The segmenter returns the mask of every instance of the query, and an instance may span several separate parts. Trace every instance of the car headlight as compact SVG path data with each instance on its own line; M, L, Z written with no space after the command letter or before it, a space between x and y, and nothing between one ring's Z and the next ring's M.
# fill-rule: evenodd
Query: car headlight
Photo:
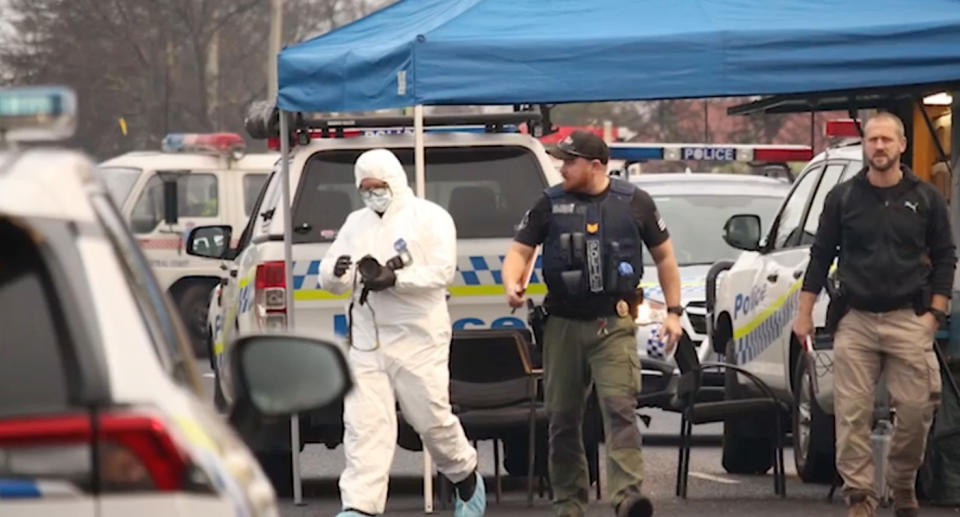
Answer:
M649 325L661 323L667 318L667 312L665 304L654 300L646 299L637 306L637 316L636 321L637 325Z

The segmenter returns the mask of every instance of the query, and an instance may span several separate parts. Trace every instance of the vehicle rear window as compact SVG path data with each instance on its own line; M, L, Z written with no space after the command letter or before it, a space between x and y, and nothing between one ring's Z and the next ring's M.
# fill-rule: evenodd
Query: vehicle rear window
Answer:
M257 200L267 178L269 174L263 173L250 173L243 176L243 190L244 214L249 216Z
M67 344L52 285L43 265L43 260L31 239L18 227L7 221L0 221L0 264L0 372L0 416L55 412L68 406L69 395L67 372L62 354Z
M453 217L460 238L508 238L512 236L525 211L532 206L546 185L539 163L530 151L521 147L492 146L426 148L425 153L426 198L444 207ZM355 187L353 165L363 150L336 150L316 153L308 162L294 202L294 242L331 242L349 213L363 206ZM409 184L413 189L414 159L412 148L392 149L406 169Z

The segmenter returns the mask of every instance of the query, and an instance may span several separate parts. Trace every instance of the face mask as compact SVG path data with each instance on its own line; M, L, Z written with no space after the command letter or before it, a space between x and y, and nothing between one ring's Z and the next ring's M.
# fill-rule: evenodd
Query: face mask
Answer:
M372 210L380 214L384 213L389 206L392 199L391 191L387 188L377 188L369 190L364 190L360 191L360 196L365 205Z

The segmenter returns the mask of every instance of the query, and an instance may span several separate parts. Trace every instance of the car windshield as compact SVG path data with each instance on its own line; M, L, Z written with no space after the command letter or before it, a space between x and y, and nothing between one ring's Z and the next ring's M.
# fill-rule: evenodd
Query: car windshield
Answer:
M141 172L140 169L120 167L98 167L97 174L104 182L111 197L118 206L122 206L126 198L129 194Z
M763 228L761 235L765 234L782 201L781 197L763 196L691 194L675 195L660 195L650 192L660 213L667 225L678 265L685 266L701 264L710 265L717 261L735 259L740 252L723 241L723 226L728 218L737 214L755 214L761 217ZM653 266L653 259L646 253L645 264Z

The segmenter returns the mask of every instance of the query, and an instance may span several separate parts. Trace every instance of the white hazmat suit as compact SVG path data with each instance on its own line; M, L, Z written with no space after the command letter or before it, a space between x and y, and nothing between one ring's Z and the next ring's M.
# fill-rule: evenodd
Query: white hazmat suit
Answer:
M440 472L454 483L464 480L476 469L477 457L449 403L449 374L448 365L451 323L446 302L446 288L454 279L456 264L456 231L452 218L441 206L416 197L408 186L406 174L398 159L388 150L378 149L362 153L355 165L356 184L369 177L387 182L393 197L383 216L366 207L350 213L321 263L320 280L323 289L338 294L353 289L356 262L369 253L382 265L397 254L393 244L403 238L413 261L396 272L396 286L368 294L368 306L355 303L352 312L352 343L348 355L356 387L346 396L344 410L346 467L339 480L343 507L381 515L385 508L389 474L397 438L396 400L407 422L421 435ZM349 255L354 264L339 278L334 275L334 264L341 255ZM359 292L351 297L359 300Z

